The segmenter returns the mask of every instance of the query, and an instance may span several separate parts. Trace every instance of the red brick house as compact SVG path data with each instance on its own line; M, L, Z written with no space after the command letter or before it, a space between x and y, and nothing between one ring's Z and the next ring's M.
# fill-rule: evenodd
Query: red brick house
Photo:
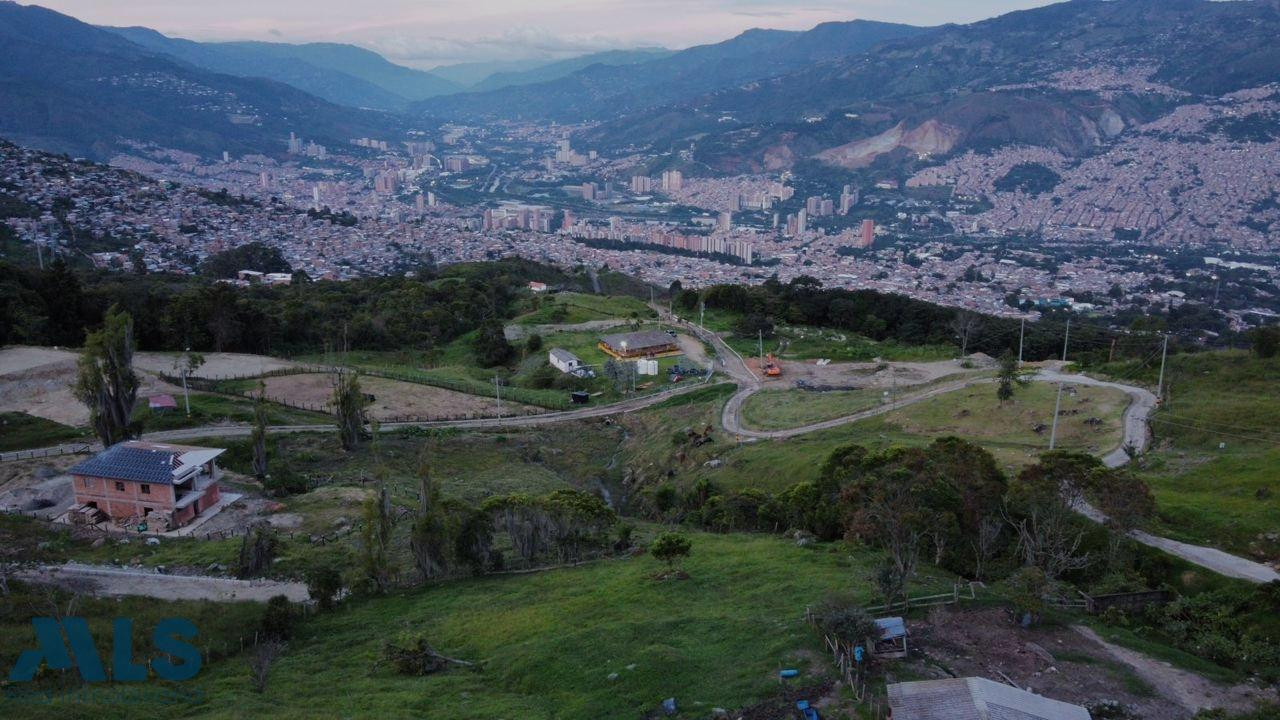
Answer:
M226 450L136 441L127 441L115 445L68 470L72 477L76 504L81 513L99 511L118 524L135 524L146 522L151 529L175 529L187 524L220 501L219 481L220 473L214 460Z

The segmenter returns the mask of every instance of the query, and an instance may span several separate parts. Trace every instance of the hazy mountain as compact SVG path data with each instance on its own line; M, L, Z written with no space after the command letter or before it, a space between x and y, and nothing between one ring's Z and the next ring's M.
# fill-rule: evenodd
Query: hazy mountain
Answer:
M631 50L620 50L599 52L549 63L535 68L519 71L495 72L471 88L476 91L493 90L510 86L527 85L555 80L596 64L612 66L630 65L671 56L675 52L662 48L640 48Z
M847 168L863 167L883 157L950 153L964 148L1019 143L1050 147L1070 155L1088 151L1126 128L1151 119L1200 94L1219 94L1280 80L1280 10L1275 2L1211 2L1207 0L1076 0L961 26L949 26L883 43L868 52L821 62L758 82L708 93L687 101L617 117L589 134L587 140L599 146L681 142L697 135L699 160L726 172L787 167L810 156Z
M337 106L279 82L214 73L149 50L118 35L43 8L0 1L0 134L21 144L99 158L107 157L127 138L207 154L220 152L279 151L290 130L324 143L341 143L352 137L386 134L399 122L386 114Z
M711 91L796 70L817 61L859 53L885 40L916 35L925 30L911 26L862 21L823 24L809 31L750 30L724 42L690 48L659 59L619 66L595 64L553 81L431 99L414 107L428 114L449 118L480 119L503 117L568 121L609 118L628 112L685 101Z
M306 92L339 104L388 110L401 109L411 102L462 90L460 86L426 72L395 65L374 52L350 45L327 43L295 44L255 42L231 42L205 43L170 37L144 27L104 28L146 48L169 55L201 68L244 77L261 77L286 83Z
M432 74L447 80L465 89L469 89L494 74L508 72L516 73L535 70L558 61L546 59L529 59L510 61L483 61L459 63L435 67L430 70Z

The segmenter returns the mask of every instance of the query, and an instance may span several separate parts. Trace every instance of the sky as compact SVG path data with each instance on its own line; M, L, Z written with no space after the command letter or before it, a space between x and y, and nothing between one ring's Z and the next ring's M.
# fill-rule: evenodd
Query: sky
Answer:
M348 42L375 50L394 62L424 69L459 62L562 58L608 49L661 46L674 49L723 40L752 27L803 30L825 21L863 19L926 25L973 21L1015 10L1048 4L1048 0L669 0L339 0L35 0L39 4L94 24L124 26L143 25L173 36L197 40L266 40L284 42Z

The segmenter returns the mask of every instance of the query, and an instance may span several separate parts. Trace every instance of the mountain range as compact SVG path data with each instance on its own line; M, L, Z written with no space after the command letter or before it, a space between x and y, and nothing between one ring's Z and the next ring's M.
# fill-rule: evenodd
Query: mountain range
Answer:
M161 146L210 155L226 151L237 153L281 150L291 130L322 143L343 143L353 137L387 135L402 127L403 120L396 116L335 105L282 82L216 73L150 50L118 35L44 8L0 1L0 135L24 145L100 159L109 158L126 140L156 143Z
M411 102L463 90L462 86L429 73L393 64L374 52L351 45L332 43L293 44L258 42L221 42L207 43L169 37L145 27L104 28L140 46L207 70L242 77L259 77L282 82L336 104L385 110L403 109Z
M709 92L803 68L821 61L859 53L889 39L907 37L927 32L923 27L860 21L822 24L806 32L752 29L722 43L698 46L647 61L620 65L594 64L560 78L545 82L429 99L414 105L416 111L439 118L469 121L508 119L569 121L600 120L648 108L689 101Z
M808 157L848 169L867 167L879 160L952 153L965 149L1014 144L1044 146L1072 156L1087 152L1126 129L1161 116L1180 104L1280 81L1280 4L1274 0L1225 2L1202 0L1075 0L964 25L950 25L881 42L866 51L818 61L794 71L721 88L684 100L618 114L582 136L592 147L695 146L697 159L719 172L744 172L788 168ZM579 94L553 100L561 107L574 107Z

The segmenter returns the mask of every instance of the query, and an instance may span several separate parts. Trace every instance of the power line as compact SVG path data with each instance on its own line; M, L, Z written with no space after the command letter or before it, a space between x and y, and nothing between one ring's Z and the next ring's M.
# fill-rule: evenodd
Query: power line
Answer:
M1157 417L1153 417L1150 422L1157 422L1163 424L1229 437L1255 442L1280 445L1280 439L1272 438L1261 438L1243 435L1237 433L1227 432L1199 426L1184 423L1180 423L1162 418Z

